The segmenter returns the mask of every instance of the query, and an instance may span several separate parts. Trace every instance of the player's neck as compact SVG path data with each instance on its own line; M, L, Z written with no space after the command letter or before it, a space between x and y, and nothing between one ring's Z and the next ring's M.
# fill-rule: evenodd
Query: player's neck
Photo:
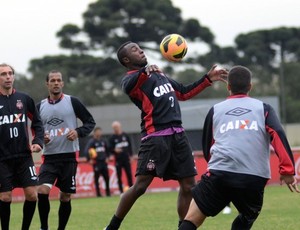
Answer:
M62 96L63 93L58 93L60 94L51 94L49 95L49 99L54 101L59 100Z
M12 94L13 90L13 88L6 89L4 88L0 88L0 94L3 95L8 96Z

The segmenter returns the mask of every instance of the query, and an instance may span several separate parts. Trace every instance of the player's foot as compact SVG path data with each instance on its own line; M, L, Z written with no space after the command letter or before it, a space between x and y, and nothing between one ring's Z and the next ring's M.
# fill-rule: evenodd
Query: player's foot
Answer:
M230 214L231 212L231 208L227 206L223 209L223 214Z

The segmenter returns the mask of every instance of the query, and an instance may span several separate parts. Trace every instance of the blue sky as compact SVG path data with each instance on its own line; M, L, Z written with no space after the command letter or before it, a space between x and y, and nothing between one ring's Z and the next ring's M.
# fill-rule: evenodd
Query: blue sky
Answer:
M17 72L22 73L26 73L30 59L39 58L45 55L54 55L68 52L59 49L58 40L55 36L56 33L65 23L82 24L82 13L86 10L89 3L95 1L89 0L28 0L24 1L14 0L9 0L1 4L1 8L0 19L1 23L0 46L0 63L5 62L14 66ZM181 9L183 18L197 18L201 24L209 27L216 37L216 42L222 46L233 45L236 35L260 29L269 29L281 26L292 27L290 26L300 27L300 13L296 10L300 9L300 1L292 0L251 0L246 1L236 0L213 0L209 1L199 0L172 0L173 4Z

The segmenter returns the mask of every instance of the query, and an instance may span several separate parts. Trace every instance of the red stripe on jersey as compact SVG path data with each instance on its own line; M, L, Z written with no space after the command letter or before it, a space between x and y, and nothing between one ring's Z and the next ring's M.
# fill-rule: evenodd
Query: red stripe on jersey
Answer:
M275 152L279 159L279 173L282 175L293 175L295 174L294 167L292 160L290 158L286 148L285 147L278 134L275 130L268 126L266 126L266 129L267 131L271 136L272 137L271 144L273 147Z
M139 77L139 78L136 85L135 86L131 91L131 94L130 92L129 96L138 100L142 102L142 114L146 113L146 116L142 118L144 120L145 124L145 128L147 132L147 134L149 134L155 131L155 129L153 125L153 115L152 117L153 111L153 106L151 102L147 96L140 88L143 83L148 79L148 76L144 73L142 73Z
M155 132L155 129L153 125L153 115L152 117L153 111L153 106L151 102L147 96L145 94L144 96L144 100L142 105L143 109L143 110L147 115L143 118L145 122L145 128L148 134Z
M136 84L132 90L131 91L129 95L129 96L139 100L142 100L143 96L141 91L140 90L141 85L148 79L148 76L146 74L142 73L138 78L138 80ZM130 77L129 75L128 77Z
M209 86L213 85L212 84L206 77L203 82L193 89L188 92L189 93L184 93L184 94L178 91L175 91L176 95L176 97L179 99L177 100L183 101L187 100L193 97L198 94L202 91Z

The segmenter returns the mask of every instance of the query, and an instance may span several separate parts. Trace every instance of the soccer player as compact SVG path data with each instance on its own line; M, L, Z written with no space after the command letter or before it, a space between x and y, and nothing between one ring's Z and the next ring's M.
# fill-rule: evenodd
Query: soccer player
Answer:
M47 74L46 80L49 96L38 104L38 107L45 130L44 141L43 162L40 168L39 174L38 199L38 205L41 227L44 230L48 229L48 217L50 209L49 194L53 185L56 185L60 190L60 205L58 213L59 220L58 226L58 230L64 230L71 213L71 194L76 193L76 178L75 178L77 167L76 154L79 150L79 143L78 138L86 136L94 129L95 122L91 114L78 98L63 93L62 89L64 85L62 74L58 71L53 70ZM77 118L81 120L82 126L78 127Z
M109 139L110 152L114 155L115 159L115 164L117 175L119 189L121 194L123 193L122 171L122 169L124 169L126 174L128 185L130 188L133 184L132 174L131 167L131 158L133 154L132 153L132 147L130 139L128 135L124 132L123 132L121 124L119 121L114 121L112 124L113 134Z
M12 199L12 190L17 187L22 187L25 195L25 200L23 208L23 213L22 230L28 230L30 226L36 207L37 196L36 191L37 177L35 168L31 153L41 151L43 144L43 137L44 133L41 119L34 103L33 99L26 94L17 91L13 88L15 71L12 66L4 63L0 65L0 134L1 138L0 145L0 208L1 230L9 230L10 215L11 213L10 207ZM30 136L28 132L28 119L31 120L32 140L30 144Z
M110 196L109 175L108 166L107 164L109 155L108 152L108 147L106 141L103 139L102 134L102 130L100 127L96 127L93 132L93 138L90 139L87 143L85 149L85 151L88 161L92 164L94 173L94 181L96 193L97 197L101 197L101 194L99 186L99 179L100 175L102 175L105 182L106 188L106 196ZM94 149L96 153L96 154L95 158L90 156L90 152L93 148Z
M135 183L122 196L115 214L106 229L111 230L118 229L122 221L137 199L144 193L155 177L159 177L165 180L177 180L180 186L177 204L177 208L179 220L183 220L191 200L191 189L195 184L194 176L196 175L194 160L189 142L182 126L181 113L178 100L186 100L196 95L209 86L211 86L213 81L224 80L222 77L227 75L227 71L223 69L218 70L213 67L210 71L197 81L189 85L185 86L168 77L155 65L147 65L147 59L143 50L135 43L131 42L127 42L120 46L117 55L120 62L129 70L122 80L122 86L123 90L137 107L141 110L141 129L142 137L141 144L138 155L138 159Z
M264 189L267 182L270 177L270 164L269 160L270 150L270 143L279 159L279 170L281 183L283 182L287 184L288 188L292 191L300 192L297 186L297 182L294 176L295 172L293 155L283 129L277 117L275 112L271 106L259 100L249 97L249 92L251 88L251 83L252 73L248 68L241 66L235 66L229 71L227 88L231 95L224 101L217 104L211 108L206 117L204 125L203 136L203 150L205 158L208 162L208 171L202 177L200 181L193 189L193 199L190 205L189 210L183 222L179 228L181 230L194 230L202 224L207 216L216 216L230 201L237 209L239 214L232 223L231 230L245 230L250 229L257 218L262 208L263 202Z

